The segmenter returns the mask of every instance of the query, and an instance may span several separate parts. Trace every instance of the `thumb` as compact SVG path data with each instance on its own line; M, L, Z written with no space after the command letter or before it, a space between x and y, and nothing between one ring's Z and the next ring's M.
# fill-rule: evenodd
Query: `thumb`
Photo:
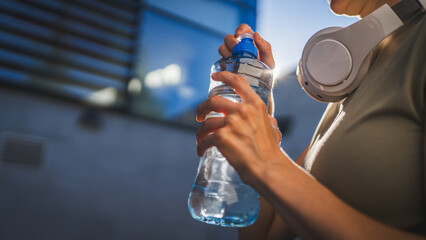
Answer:
M234 35L235 37L236 38L240 36L241 34L245 33L249 33L253 34L253 32L250 26L244 23L242 24L240 24L237 28Z
M275 63L272 52L270 43L266 41L261 37L259 33L255 32L253 36L255 41L255 43L259 51L259 54L260 60L270 67L272 69L274 69L275 65Z

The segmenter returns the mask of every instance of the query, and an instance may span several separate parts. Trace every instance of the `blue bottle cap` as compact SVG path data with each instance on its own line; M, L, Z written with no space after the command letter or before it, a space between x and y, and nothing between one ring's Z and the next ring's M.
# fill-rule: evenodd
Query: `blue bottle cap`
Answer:
M248 33L243 33L238 37L237 42L239 39L239 42L234 46L232 54L234 56L241 56L248 57L257 58L258 54L257 48L255 46L253 42L253 38L252 34Z

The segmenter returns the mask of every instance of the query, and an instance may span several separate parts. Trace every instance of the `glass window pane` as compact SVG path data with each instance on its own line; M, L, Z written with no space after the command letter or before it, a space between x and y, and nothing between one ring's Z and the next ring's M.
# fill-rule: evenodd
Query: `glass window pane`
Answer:
M0 26L0 83L27 88L32 90L51 93L71 98L101 106L119 108L125 106L127 84L133 54L132 47L136 38L134 33L138 14L136 9L125 11L117 9L113 3L104 3L80 0L71 2L43 0L37 1L24 1L2 0L0 4Z
M223 38L190 27L186 25L163 17L148 11L144 13L144 20L140 29L142 32L139 44L139 58L135 66L136 79L140 79L141 85L139 91L133 91L134 100L132 106L132 111L136 113L148 114L149 116L184 121L185 115L192 115L200 102L206 99L208 90L210 67L220 57L217 51L219 45L223 43ZM132 93L132 79L129 85L129 92ZM191 118L186 123L191 125L195 119Z
M227 33L233 33L235 29L240 23L241 20L240 15L240 10L237 4L224 1L187 0L183 5L182 1L168 0L146 0L145 2L150 6L154 6L188 19L220 32Z

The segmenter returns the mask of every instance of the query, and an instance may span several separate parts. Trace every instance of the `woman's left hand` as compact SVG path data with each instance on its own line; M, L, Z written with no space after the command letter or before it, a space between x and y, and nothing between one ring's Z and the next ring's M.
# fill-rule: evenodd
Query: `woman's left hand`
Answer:
M197 133L197 151L200 156L210 147L216 146L222 154L236 170L244 182L249 183L252 178L251 176L265 167L268 162L280 159L281 152L280 145L281 135L277 133L277 128L272 125L265 104L261 99L252 89L243 77L229 72L224 71L212 74L212 80L221 81L227 85L232 87L241 98L243 102L239 103L233 102L219 96L212 96L198 107L197 121L203 122ZM205 118L211 111L223 113L225 117L217 117Z

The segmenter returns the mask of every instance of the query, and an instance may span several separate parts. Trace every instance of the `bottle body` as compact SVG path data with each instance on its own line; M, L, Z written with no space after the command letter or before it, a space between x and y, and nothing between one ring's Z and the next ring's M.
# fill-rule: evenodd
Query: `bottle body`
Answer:
M245 227L254 223L257 218L260 207L258 199L258 193L249 186L243 183L235 170L220 153L216 147L210 147L200 159L197 176L188 200L188 206L192 217L200 221L221 226L236 227ZM222 71L228 71L243 76L268 107L272 84L272 71L264 64L255 58L242 56L237 57L233 56L219 60L212 66L211 73ZM235 102L241 102L241 98L236 94L232 88L218 81L211 80L209 91L209 96L218 95ZM222 117L223 115L219 113L212 112L206 117Z
M257 218L260 206L259 205L257 192L249 186L243 183L234 169L221 154L215 146L206 151L200 161L199 171L188 201L190 211L193 218L206 223L231 227L244 227L252 224Z

